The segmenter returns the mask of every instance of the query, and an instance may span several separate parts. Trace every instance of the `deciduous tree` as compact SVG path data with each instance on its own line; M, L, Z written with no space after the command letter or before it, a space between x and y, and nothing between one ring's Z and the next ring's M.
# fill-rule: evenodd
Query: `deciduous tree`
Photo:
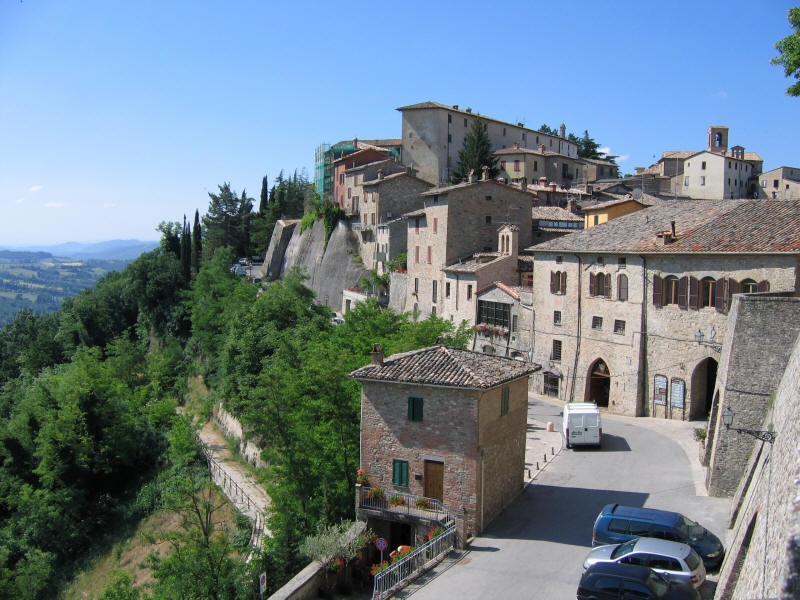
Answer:
M771 64L784 67L785 77L800 80L800 7L789 8L788 17L789 22L794 31L792 34L777 42L775 46L780 55L772 59ZM792 96L800 96L800 81L795 81L797 82L789 86L787 93Z

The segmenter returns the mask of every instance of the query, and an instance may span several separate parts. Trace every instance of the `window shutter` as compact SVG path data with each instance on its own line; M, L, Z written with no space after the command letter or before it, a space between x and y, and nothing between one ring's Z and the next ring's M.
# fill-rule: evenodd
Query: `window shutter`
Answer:
M663 281L661 277L657 275L653 275L653 305L658 308L663 307L663 294L662 289Z
M604 275L599 273L599 276L605 278L605 299L611 299L611 277L610 273Z
M592 297L595 295L595 275L591 273L589 275L589 296Z
M413 421L414 419L414 398L409 396L408 401L408 417L407 415L408 420Z
M680 308L685 310L687 307L687 289L689 281L689 277L683 276L678 282L678 304Z
M758 283L758 292L768 292L770 289L770 285L768 281L764 280Z
M556 293L557 285L557 281L558 273L556 272L552 272L551 270L550 281L550 291L551 295Z
M689 277L689 307L692 309L697 310L699 306L699 281L694 277Z
M721 278L716 281L715 292L714 305L715 309L719 312L725 312L726 308L725 303L726 294L725 293L725 282L724 278Z
M561 273L560 290L561 295L562 294L566 294L567 280L567 272L565 271ZM767 290L768 288L768 283L767 285Z
M725 311L729 310L732 304L733 295L741 292L741 284L737 280L730 278L732 279L728 279L728 292L726 298L726 304Z
M617 279L618 297L618 301L627 301L628 297L628 280L626 275L620 274Z

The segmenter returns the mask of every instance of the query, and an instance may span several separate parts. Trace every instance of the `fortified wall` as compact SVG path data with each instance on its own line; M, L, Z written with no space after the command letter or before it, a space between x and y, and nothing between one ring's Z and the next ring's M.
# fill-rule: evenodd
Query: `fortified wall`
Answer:
M276 223L265 258L263 275L269 280L279 279L296 267L308 277L304 284L316 293L318 303L327 305L335 312L342 312L343 289L357 286L361 278L369 274L362 264L358 250L359 247L357 237L343 221L338 222L326 246L324 236L324 224L318 220L312 226L301 233L299 221L280 221Z

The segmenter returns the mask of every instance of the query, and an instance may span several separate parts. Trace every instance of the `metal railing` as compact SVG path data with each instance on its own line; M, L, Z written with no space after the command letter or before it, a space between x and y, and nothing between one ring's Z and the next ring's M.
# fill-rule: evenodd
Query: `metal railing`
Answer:
M400 492L381 490L380 492L375 488L357 485L356 490L358 505L361 508L406 515L436 521L445 526L455 521L454 517L446 505L436 499Z
M455 547L456 532L454 521L439 535L433 539L417 547L401 559L374 575L373 591L372 600L381 600L389 597L398 590L405 586L410 580L442 560L446 554Z

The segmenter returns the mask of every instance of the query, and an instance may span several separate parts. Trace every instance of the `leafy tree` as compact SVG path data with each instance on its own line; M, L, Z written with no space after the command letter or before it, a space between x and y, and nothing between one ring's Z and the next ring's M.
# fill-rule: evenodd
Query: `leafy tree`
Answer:
M540 126L539 131L542 133L550 135L558 135L559 133L557 129L549 127L547 124L544 124Z
M141 316L141 322L152 329L155 334L163 338L169 335L181 337L187 336L189 331L189 321L183 301L183 294L190 282L185 279L179 255L157 249L141 255L125 269L129 279L128 291L137 301Z
M789 22L794 31L792 34L777 42L775 46L780 55L772 59L771 64L784 67L785 77L790 77L796 80L800 80L800 7L789 8L788 17ZM798 81L787 88L787 93L792 96L800 96L800 81Z
M495 179L499 172L497 165L498 159L493 154L486 123L481 118L476 118L472 123L465 137L462 149L459 152L456 167L451 176L451 183L455 184L466 180L472 170L476 179L482 177L482 170L484 166L488 167L488 179Z
M206 258L212 256L217 248L224 247L232 248L236 256L246 256L249 245L249 217L252 210L252 199L247 197L244 191L240 197L230 188L228 181L219 187L219 194L209 193L210 203L206 215L202 217L202 223L205 233L206 243L204 249Z

